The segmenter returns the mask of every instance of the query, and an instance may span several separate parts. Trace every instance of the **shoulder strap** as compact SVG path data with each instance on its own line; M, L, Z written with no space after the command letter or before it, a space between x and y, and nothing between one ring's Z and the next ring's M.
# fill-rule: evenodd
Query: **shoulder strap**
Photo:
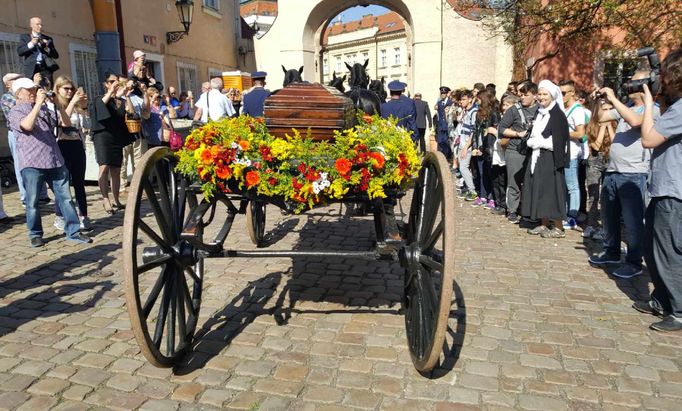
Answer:
M521 121L524 126L526 125L526 118L521 105L519 103L515 103L515 107L516 107L520 117L521 117Z
M211 121L210 112L210 107L209 103L210 99L210 93L212 90L213 89L209 89L206 93L206 97L207 101L206 104L207 118L207 122L209 122Z
M579 103L575 103L571 108L567 114L566 112L566 117L568 118L577 107L581 107L583 106Z

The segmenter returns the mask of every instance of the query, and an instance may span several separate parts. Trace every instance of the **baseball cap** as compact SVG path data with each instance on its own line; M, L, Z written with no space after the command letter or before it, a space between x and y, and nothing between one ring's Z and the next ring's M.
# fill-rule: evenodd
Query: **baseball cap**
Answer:
M443 94L450 92L452 90L449 87L445 86L441 86L439 89L440 93Z
M3 83L8 83L6 82L11 81L22 77L22 75L17 73L8 73L4 75L2 79Z
M15 80L14 81L12 85L12 91L15 95L18 90L22 88L25 89L29 89L36 88L37 86L33 81L27 78L23 77L22 77Z
M135 50L133 54L133 58L136 59L138 58L146 55L143 51L139 50Z

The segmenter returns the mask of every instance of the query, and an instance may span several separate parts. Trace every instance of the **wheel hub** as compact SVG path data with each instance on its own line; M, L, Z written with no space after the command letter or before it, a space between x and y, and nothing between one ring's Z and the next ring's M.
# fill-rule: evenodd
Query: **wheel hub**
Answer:
M190 243L184 240L182 240L173 246L173 257L181 266L186 267L191 266L195 264L197 260L195 249Z

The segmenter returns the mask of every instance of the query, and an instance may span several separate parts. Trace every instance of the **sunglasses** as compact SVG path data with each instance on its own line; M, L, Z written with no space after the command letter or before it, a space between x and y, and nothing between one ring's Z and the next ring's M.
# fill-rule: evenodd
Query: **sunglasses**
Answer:
M73 87L67 86L63 86L65 87L60 87L64 90L69 91L73 91L74 89Z

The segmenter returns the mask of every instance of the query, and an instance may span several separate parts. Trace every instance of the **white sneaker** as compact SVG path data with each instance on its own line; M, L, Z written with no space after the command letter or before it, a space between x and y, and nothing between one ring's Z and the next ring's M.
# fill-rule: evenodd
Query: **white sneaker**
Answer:
M65 227L65 222L63 217L55 216L55 219L53 224L55 228L56 228L61 231L63 231Z
M590 226L586 227L582 234L582 237L585 238L593 238L594 233L597 231L594 227Z
M80 230L83 231L92 231L93 229L90 219L87 217L81 217L83 216L79 217L80 221Z

